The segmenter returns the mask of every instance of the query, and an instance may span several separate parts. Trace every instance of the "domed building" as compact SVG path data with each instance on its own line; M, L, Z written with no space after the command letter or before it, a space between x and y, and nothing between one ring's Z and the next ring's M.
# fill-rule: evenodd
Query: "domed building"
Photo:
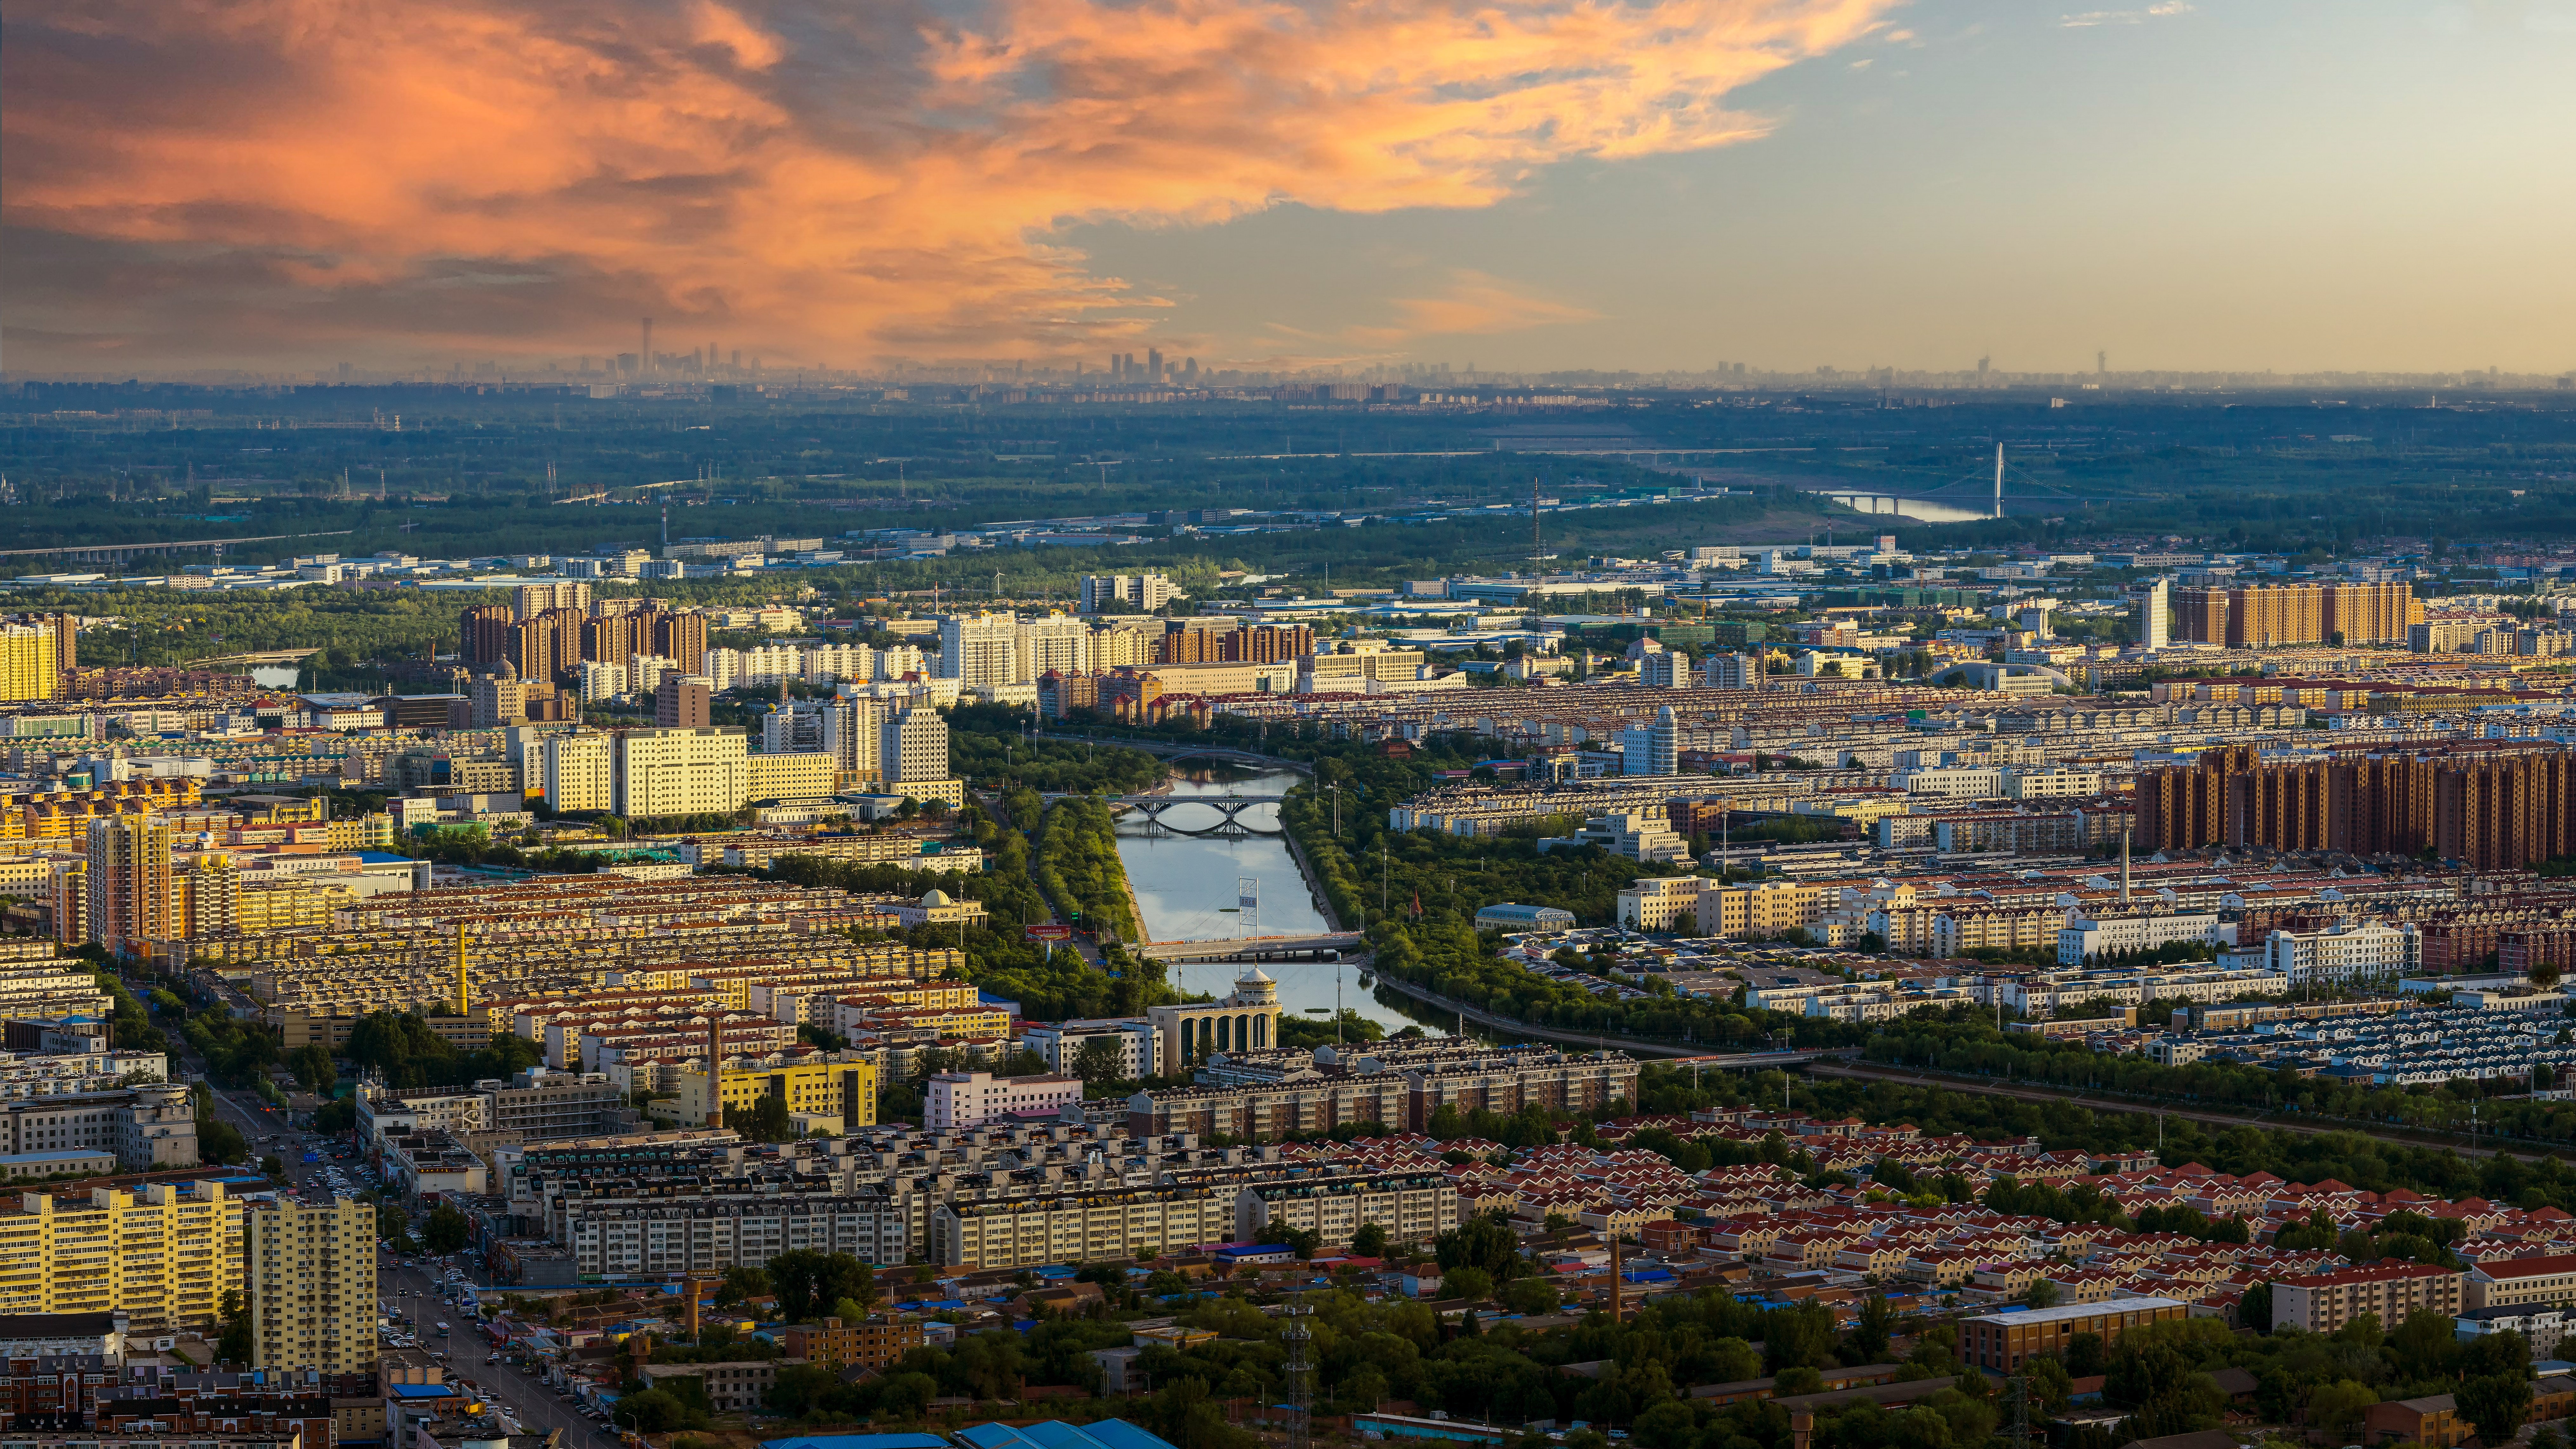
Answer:
M1149 1007L1148 1016L1155 1030L1159 1075L1181 1075L1214 1052L1266 1051L1278 1046L1278 1020L1281 1014L1277 983L1256 965L1251 965L1234 981L1235 991L1218 1002Z
M957 899L942 889L932 887L913 903L896 902L891 910L906 929L925 924L982 923L988 914L981 902Z

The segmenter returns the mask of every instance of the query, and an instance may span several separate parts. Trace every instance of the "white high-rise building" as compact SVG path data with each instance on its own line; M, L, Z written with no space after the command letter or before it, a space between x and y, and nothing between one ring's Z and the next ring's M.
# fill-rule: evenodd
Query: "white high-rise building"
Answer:
M1016 666L1015 681L1035 681L1051 670L1069 675L1095 672L1090 649L1092 630L1083 620L1052 613L1044 618L1030 621L1020 626L1020 653Z
M2133 590L2134 630L2139 647L2149 653L2171 648L2169 599L2170 579L2159 578L2137 585Z
M921 674L925 671L924 653L917 645L898 645L878 651L872 678L877 681L892 682L901 681L906 674Z
M612 698L626 693L627 668L623 665L584 660L580 668L580 695L584 704Z
M940 677L959 679L966 689L1017 683L1020 624L1012 614L988 613L943 616L940 621Z
M829 645L803 650L802 675L805 682L812 684L829 684L844 680L867 681L876 677L876 650L864 645Z
M611 740L605 733L584 731L550 735L541 742L543 788L549 807L556 811L604 811L612 808Z
M1644 725L1626 727L1621 733L1622 761L1621 773L1629 775L1672 775L1678 773L1678 720L1671 706L1660 707L1654 718Z
M948 725L935 709L913 705L885 719L880 731L879 768L888 783L948 779Z
M663 674L677 671L675 661L660 655L631 654L626 664L626 690L631 693L650 694L657 689Z
M1693 686L1692 660L1689 655L1678 651L1660 651L1642 655L1638 660L1641 685L1648 688L1685 689Z
M862 697L834 698L822 711L820 750L834 756L836 769L848 776L863 778L880 775L881 730L888 708L884 701Z

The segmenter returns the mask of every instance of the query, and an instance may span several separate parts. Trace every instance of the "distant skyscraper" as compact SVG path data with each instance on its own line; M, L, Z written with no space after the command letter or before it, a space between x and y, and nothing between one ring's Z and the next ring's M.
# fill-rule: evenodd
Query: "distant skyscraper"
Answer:
M1158 349L1149 349L1146 371L1146 380L1150 382L1159 382L1164 380L1162 355Z
M640 371L648 374L655 371L652 343L653 318L646 316L641 319L641 336Z

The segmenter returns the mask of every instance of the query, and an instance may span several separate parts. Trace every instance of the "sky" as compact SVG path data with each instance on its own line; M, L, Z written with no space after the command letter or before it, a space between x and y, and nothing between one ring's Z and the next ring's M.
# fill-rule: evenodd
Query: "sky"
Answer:
M15 0L0 17L0 355L9 374L526 365L632 351L645 314L660 350L739 349L771 365L863 368L979 359L1059 366L1154 348L1216 368L1348 368L1440 362L1489 370L1879 367L2111 369L2567 372L2576 354L2576 0L2156 0L2112 11L2012 0L870 0Z

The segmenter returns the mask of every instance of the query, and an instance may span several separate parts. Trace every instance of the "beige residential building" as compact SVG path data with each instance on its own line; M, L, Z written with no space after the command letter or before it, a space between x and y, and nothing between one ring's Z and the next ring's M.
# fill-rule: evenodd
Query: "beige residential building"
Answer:
M150 1184L132 1192L94 1188L86 1202L38 1190L21 1193L17 1212L0 1212L0 1314L125 1313L136 1331L215 1328L224 1295L243 1287L242 1205L219 1183L202 1181L190 1184Z
M371 1204L345 1196L323 1206L288 1198L253 1205L244 1218L248 1248L247 1293L252 1314L253 1366L265 1370L314 1370L329 1374L371 1372L377 1364L375 1212Z
M1235 1229L1234 1193L1213 1186L1099 1189L992 1201L950 1201L931 1209L930 1257L933 1264L980 1269L1133 1257L1140 1261L1205 1243L1228 1241Z
M2295 1326L2313 1333L2329 1333L2366 1314L2375 1314L2382 1325L2402 1324L2410 1314L2421 1309L2452 1317L2464 1308L2464 1273L2432 1265L2385 1261L2328 1273L2278 1280L2272 1290L2272 1327Z
M1786 881L1769 881L1702 890L1698 903L1698 933L1705 937L1764 939L1818 923L1825 913L1826 890L1819 886Z
M583 731L546 736L541 746L543 790L549 807L556 811L606 811L613 807L613 775L610 737L603 733Z
M837 786L837 761L834 753L814 751L751 754L745 759L746 800L754 803L832 795Z
M746 801L746 734L736 727L631 729L615 736L612 752L612 810L629 819L733 813Z
M2482 1263L2468 1271L2464 1288L2464 1305L2468 1310L2527 1304L2559 1304L2576 1301L2576 1255L2555 1255L2543 1257Z

